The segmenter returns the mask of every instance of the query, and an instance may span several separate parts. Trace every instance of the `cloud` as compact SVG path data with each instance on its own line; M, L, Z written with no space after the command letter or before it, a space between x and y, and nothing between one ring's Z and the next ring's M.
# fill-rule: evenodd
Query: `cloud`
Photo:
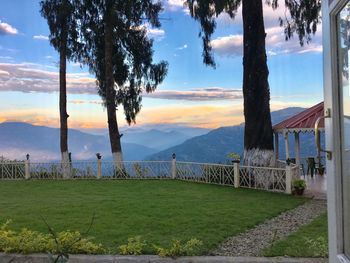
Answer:
M147 28L147 33L149 37L159 39L157 40L163 39L165 35L165 31L163 29L155 28L149 28L148 30Z
M9 24L4 22L1 22L1 19L0 22L0 35L14 35L18 34L18 30Z
M185 43L184 45L177 48L177 50L181 50L189 48L188 47L187 43L186 45Z
M103 104L102 100L70 100L69 103L72 104L78 104L76 105L85 104L95 104L100 105L98 104Z
M33 39L38 40L49 40L49 37L48 36L40 35L35 35L34 34Z
M59 75L57 71L50 71L41 65L26 63L17 64L5 63L0 63L0 91L16 91L29 93L34 92L51 93L59 91ZM226 89L219 87L212 87L208 88L199 88L186 91L168 90L159 90L153 93L148 94L144 93L144 97L171 100L196 101L211 101L239 99L242 98L242 91L238 89ZM96 80L87 73L67 73L67 92L71 94L97 94ZM75 104L82 103L82 101L72 101L71 103ZM95 101L89 101L90 104L94 103L95 104L100 103Z
M187 91L169 90L159 90L153 93L145 94L144 93L144 97L161 99L172 100L195 101L211 101L241 99L243 95L242 94L242 90L218 88L219 87L213 87L211 88L200 88Z
M9 76L10 75L9 72L1 70L0 71L0 75L4 75Z
M0 74L0 91L9 91L32 92L43 92L47 93L58 92L59 88L59 77L58 72L54 72L39 68L39 65L27 63L16 64L4 63L0 63L0 70L9 73L7 74ZM96 94L96 80L92 78L86 73L71 73L67 75L67 89L68 93L81 94Z
M181 11L187 15L189 15L189 11L187 7L185 5L186 0L162 0L165 11L172 12L174 12Z
M149 23L147 22L142 25L137 27L133 27L136 28L138 30L146 30L148 37L153 38L156 40L160 41L161 40L165 37L165 31L163 29L151 27L153 26Z
M267 34L266 38L266 42L267 52L270 56L282 54L289 54L294 53L298 54L309 53L322 53L321 33L317 33L314 38L312 42L301 47L297 38L291 39L289 41L285 41L285 37L284 33L283 28L276 26L277 27L272 27L265 30ZM217 38L211 41L211 45L215 53L222 56L242 56L243 52L243 35L237 34Z

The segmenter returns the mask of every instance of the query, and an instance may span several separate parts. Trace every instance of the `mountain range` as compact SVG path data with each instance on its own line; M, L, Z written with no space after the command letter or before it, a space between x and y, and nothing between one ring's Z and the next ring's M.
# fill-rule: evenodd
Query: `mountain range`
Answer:
M59 141L60 131L58 128L52 128L44 126L40 126L19 122L5 122L0 124L0 156L10 159L24 159L26 154L29 153L33 161L56 161L60 159ZM167 125L164 131L146 128L138 129L128 129L123 131L122 144L123 154L124 160L141 160L154 153L183 142L192 137L191 134L202 134L207 132L207 129L190 128L184 127L185 132L181 133L181 127L175 125L173 130L169 130L171 126ZM85 160L94 159L97 152L101 153L105 160L111 159L109 140L108 135L98 135L89 133L74 129L69 129L68 144L74 160Z
M180 126L168 124L161 124L156 126L152 125L122 129L122 144L124 160L170 160L173 153L177 154L177 160L199 162L217 162L222 163L228 161L227 154L231 152L242 154L244 145L244 124L234 126L217 128L213 130ZM31 156L31 160L38 161L56 161L60 160L59 141L60 129L17 122L0 123L0 156L10 159L24 159L28 152ZM94 159L97 152L101 153L104 160L111 160L109 141L107 131L99 130L97 135L74 129L69 129L69 149L72 153L73 160L89 160ZM312 134L301 134L300 138L302 143L301 154L305 156L315 155L315 148ZM273 123L277 123L303 110L303 108L287 108L271 113ZM280 148L281 158L284 158L284 144L280 135ZM294 141L291 137L290 142L291 153L293 156Z
M174 152L178 161L184 161L214 163L224 163L229 162L228 153L233 152L242 156L244 148L244 124L234 126L222 127L211 131L204 135L195 137L188 140L181 144L151 155L146 158L148 160L167 160ZM307 133L302 133L300 136L300 141L302 146L300 150L301 156L316 156L316 148L314 142L314 138L313 134ZM304 108L294 107L284 109L272 112L271 115L272 123L275 124L280 122L304 110ZM279 136L279 147L280 159L285 159L285 150L283 136ZM289 139L290 156L294 156L294 137L291 133Z

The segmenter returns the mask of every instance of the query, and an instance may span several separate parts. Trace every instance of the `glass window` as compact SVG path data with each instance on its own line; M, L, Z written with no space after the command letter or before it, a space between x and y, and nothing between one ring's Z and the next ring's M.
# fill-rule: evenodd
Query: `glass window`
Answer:
M339 62L339 69L340 79L342 114L341 112L342 132L342 167L343 171L342 175L343 187L343 206L344 216L343 220L344 224L344 247L346 256L350 256L350 180L350 89L349 85L350 67L349 63L350 53L350 2L341 11L338 18L338 30L339 42L338 46Z

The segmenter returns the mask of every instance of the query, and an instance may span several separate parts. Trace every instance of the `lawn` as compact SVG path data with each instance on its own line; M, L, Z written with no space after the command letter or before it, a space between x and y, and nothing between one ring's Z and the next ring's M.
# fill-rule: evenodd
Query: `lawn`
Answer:
M327 215L323 214L307 225L303 226L297 231L286 238L276 243L271 247L265 250L263 253L266 256L279 256L302 257L326 257L328 252L327 229Z
M56 231L67 230L77 230L84 232L89 225L93 212L96 216L90 235L95 238L95 242L100 242L113 253L117 252L117 246L126 242L128 237L140 235L151 244L167 246L172 239L186 240L192 238L197 238L203 241L203 249L200 253L204 254L228 237L239 233L304 202L305 199L281 194L252 190L169 180L125 180L77 181L0 181L0 223L8 219L14 220L12 226L17 229L25 227L47 233L47 229L41 218L42 215ZM154 253L153 246L148 245L146 253Z

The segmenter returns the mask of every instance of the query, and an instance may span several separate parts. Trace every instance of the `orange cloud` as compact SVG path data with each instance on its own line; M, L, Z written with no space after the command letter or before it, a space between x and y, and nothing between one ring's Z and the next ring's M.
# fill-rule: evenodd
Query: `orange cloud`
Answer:
M143 108L141 112L138 116L136 125L140 126L150 124L177 124L187 126L209 128L216 128L226 126L236 125L244 122L243 109L242 102L234 104L218 105L167 105L147 108ZM21 110L0 112L0 122L11 121L18 121L53 127L59 127L59 119L58 110L30 109L32 110ZM88 113L84 110L75 109L70 111L69 126L71 128L95 129L98 128L107 128L107 121L106 112L102 110L90 110ZM279 101L274 101L271 105L271 110L273 111L289 107L300 107L311 106L315 103L311 102L309 104L301 103L287 103ZM118 122L120 126L127 126L122 109L117 112L118 118Z

